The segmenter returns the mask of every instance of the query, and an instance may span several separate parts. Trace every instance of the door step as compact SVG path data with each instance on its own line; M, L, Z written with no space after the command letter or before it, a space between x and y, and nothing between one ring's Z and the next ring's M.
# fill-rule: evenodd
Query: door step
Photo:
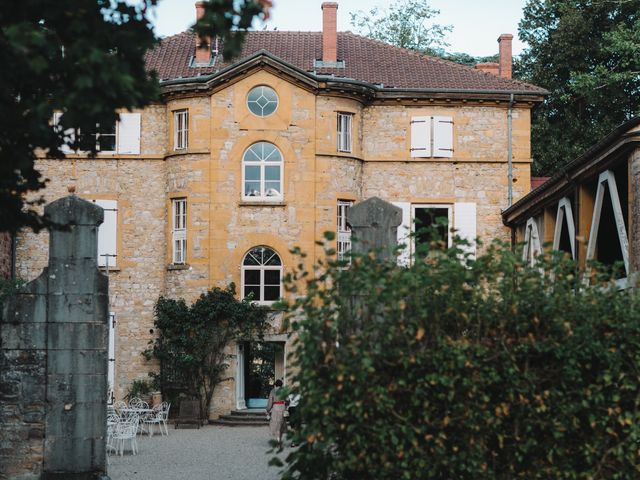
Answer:
M229 426L265 426L269 424L269 422L266 417L266 409L246 409L244 410L234 410L228 415L221 415L217 420L209 420L209 424Z

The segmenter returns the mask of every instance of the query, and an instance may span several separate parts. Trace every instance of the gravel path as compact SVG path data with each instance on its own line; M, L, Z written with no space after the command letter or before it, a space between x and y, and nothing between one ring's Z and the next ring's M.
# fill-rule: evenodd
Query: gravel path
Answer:
M155 434L150 439L146 434L138 436L139 454L135 456L126 451L123 457L111 455L108 473L112 480L278 480L279 467L268 467L268 461L274 455L267 453L270 449L268 427L238 427L204 426L199 429L169 429L169 437ZM280 458L287 455L286 449Z

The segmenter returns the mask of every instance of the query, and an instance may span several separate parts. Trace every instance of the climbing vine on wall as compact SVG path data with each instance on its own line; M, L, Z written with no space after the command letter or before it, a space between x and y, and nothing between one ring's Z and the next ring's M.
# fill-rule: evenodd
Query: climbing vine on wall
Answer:
M159 381L163 393L170 398L178 393L200 400L202 416L206 417L215 387L224 379L224 373L228 365L229 356L225 350L229 342L261 338L267 323L267 309L253 304L248 300L240 300L236 298L235 286L232 282L226 289L214 288L203 294L189 307L183 299L159 298L155 306L155 315L156 339L150 342L149 348L143 353L147 359L157 358L161 365L161 373L152 373Z

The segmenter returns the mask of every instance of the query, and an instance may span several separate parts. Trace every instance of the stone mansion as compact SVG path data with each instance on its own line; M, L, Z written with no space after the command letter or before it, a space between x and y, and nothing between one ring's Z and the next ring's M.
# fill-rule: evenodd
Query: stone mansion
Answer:
M289 250L297 246L307 253L310 264L323 252L315 243L326 230L336 231L339 255L351 247L346 212L352 203L376 196L402 207L403 225L398 234L405 237L415 223L443 218L465 238L510 239L510 230L502 224L501 211L530 191L530 111L547 94L543 89L511 79L511 35L499 36L500 62L472 68L336 30L337 3L322 4L323 32L249 31L240 56L231 62L219 55L215 39L203 45L190 30L167 38L145 56L148 70L158 72L162 100L140 111L122 112L118 123L95 133L99 153L91 159L82 151L68 151L63 161L39 157L37 167L50 182L43 192L48 203L66 195L69 186L75 186L76 194L105 208L105 221L99 231L99 263L109 276L111 323L109 382L115 399L123 398L134 379L143 379L157 366L140 355L153 335L153 306L160 295L192 301L209 288L235 283L240 297L252 293L257 302L268 305L282 296L282 276L294 262ZM214 395L211 418L261 399L261 395L249 390L251 344L234 344L228 378ZM21 231L16 240L16 275L27 280L37 277L47 262L47 235ZM291 342L275 316L272 332L264 339L275 347L274 376L286 378L286 355Z

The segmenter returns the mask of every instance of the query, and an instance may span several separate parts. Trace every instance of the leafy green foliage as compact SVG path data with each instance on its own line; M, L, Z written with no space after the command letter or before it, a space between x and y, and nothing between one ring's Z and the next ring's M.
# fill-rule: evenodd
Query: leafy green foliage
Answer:
M452 30L452 26L446 25L434 24L430 20L440 13L439 11L430 7L427 0L398 0L390 5L387 11L376 7L371 8L368 12L358 11L350 13L350 24L355 27L357 32L367 37L401 47L429 54L441 54L448 45L445 39L445 35Z
M584 0L580 1L558 0L540 1L530 0L525 7L523 18L519 26L519 38L529 45L516 64L514 72L519 78L545 88L552 93L533 113L532 140L535 175L550 175L598 141L622 122L640 113L640 0L610 1Z
M117 118L116 109L141 108L158 97L158 82L145 71L144 53L155 45L156 40L148 14L158 0L143 0L136 2L121 0L61 0L45 2L33 0L0 2L0 112L0 206L0 231L13 231L24 225L37 230L46 225L45 219L37 213L36 206L43 202L41 197L25 197L29 193L44 188L47 180L42 178L35 166L37 150L48 151L48 158L63 158L62 145L68 144L75 149L81 145L83 150L96 151L93 142L83 142L80 134L71 135L67 132L95 132L97 125L113 125ZM256 14L268 14L269 0L252 1L212 0L206 4L207 13L197 28L200 33L227 39L223 48L227 55L239 52L243 34L231 35L231 29L248 27ZM60 128L54 131L51 122L54 111L64 112L60 120Z
M115 108L141 108L157 94L157 83L145 73L143 54L156 42L147 17L147 9L155 4L155 0L145 0L133 6L119 0L63 0L52 2L26 0L21 2L1 2L0 10L0 64L4 66L0 81L0 129L3 133L0 141L0 231L13 229L26 224L38 230L44 223L33 207L38 201L25 201L24 194L44 187L45 181L34 167L36 149L48 150L51 158L63 158L60 148L64 143L64 128L79 128L86 132L95 131L96 124L111 125L116 121ZM62 129L55 131L50 124L54 111L64 111L61 121Z
M140 398L146 401L150 395L157 387L156 382L143 379L136 379L131 384L125 397L128 401L134 398Z
M562 256L549 257L535 268L527 267L509 247L494 243L474 261L464 255L460 245L446 251L433 244L434 250L408 269L377 261L371 256L353 257L350 268L332 260L321 261L309 272L302 261L285 282L290 293L305 284L307 293L291 303L288 318L297 337L293 361L295 391L301 394L300 412L302 424L291 440L302 445L288 455L283 479L474 479L567 479L590 478L627 479L640 477L640 303L637 296L608 287L608 276L599 276L599 286L585 288L574 264Z
M158 330L158 337L150 343L150 347L143 353L147 359L156 358L161 362L161 373L156 375L164 395L171 398L172 392L180 391L189 396L200 400L202 416L206 416L215 387L224 379L223 375L228 365L227 361L230 356L224 351L231 341L261 338L267 323L267 310L263 307L253 305L249 300L236 300L234 283L226 289L214 288L201 296L190 308L183 299L178 300L160 297L156 304L154 325Z
M472 67L479 63L498 62L500 56L497 54L489 56L473 56L469 54L465 53L444 53L439 56L444 59L456 62L457 63L471 67Z

